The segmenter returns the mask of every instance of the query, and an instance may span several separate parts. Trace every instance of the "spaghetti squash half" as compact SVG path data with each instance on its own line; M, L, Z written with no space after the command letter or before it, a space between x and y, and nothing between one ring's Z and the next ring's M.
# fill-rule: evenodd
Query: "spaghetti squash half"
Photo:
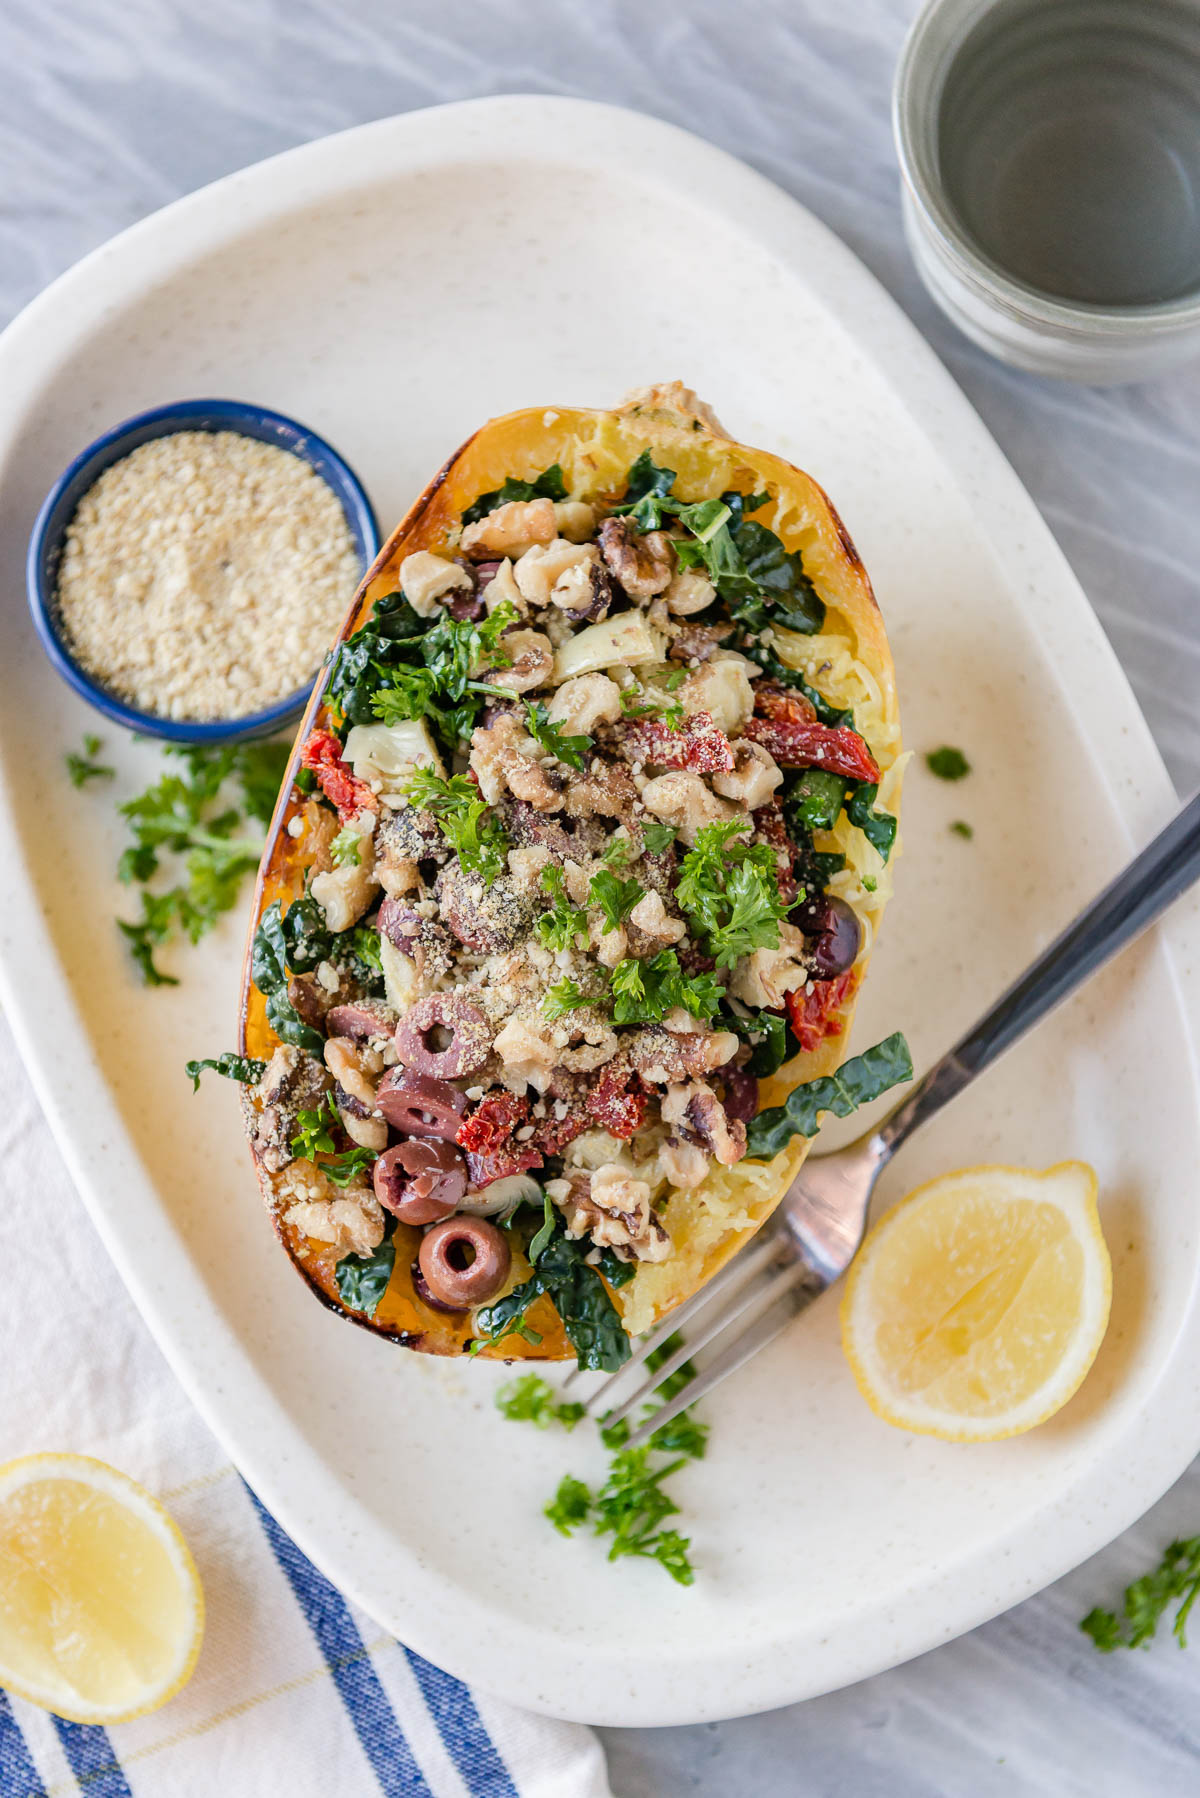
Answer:
M677 384L637 392L615 411L532 408L489 422L449 459L393 534L365 579L302 726L261 869L246 965L240 1041L246 1127L272 1222L294 1265L327 1305L419 1351L620 1364L637 1335L707 1279L772 1212L808 1149L793 1104L841 1063L856 994L891 887L902 748L891 658L869 577L823 490L786 461L732 442L697 398ZM885 1044L857 1085L874 1092L907 1072Z

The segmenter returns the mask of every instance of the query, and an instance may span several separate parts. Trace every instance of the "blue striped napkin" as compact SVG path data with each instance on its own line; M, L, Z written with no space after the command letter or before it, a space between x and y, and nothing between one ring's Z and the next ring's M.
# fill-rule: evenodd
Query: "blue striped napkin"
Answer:
M0 1798L209 1798L210 1793L263 1798L490 1798L611 1798L601 1750L590 1729L537 1717L470 1689L400 1644L344 1599L296 1546L240 1478L183 1394L112 1269L65 1172L6 1028L0 1021L0 1165L4 1166L6 1239L52 1246L57 1304L46 1306L44 1288L8 1273L0 1299L1 1364L28 1370L16 1390L10 1381L0 1428L0 1461L41 1449L91 1453L138 1478L168 1506L191 1544L206 1590L205 1646L190 1684L157 1714L108 1729L72 1724L0 1691Z

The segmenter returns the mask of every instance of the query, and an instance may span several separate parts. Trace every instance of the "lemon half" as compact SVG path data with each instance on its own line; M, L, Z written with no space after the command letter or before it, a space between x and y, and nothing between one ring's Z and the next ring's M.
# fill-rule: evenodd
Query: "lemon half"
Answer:
M1099 1223L1096 1173L1083 1162L1063 1162L1041 1173L1007 1166L976 1167L945 1175L910 1193L871 1230L851 1270L841 1309L843 1346L859 1388L873 1409L891 1425L960 1442L995 1439L1025 1431L1054 1414L1076 1391L1095 1358L1106 1328L1111 1300L1111 1266Z
M0 1467L0 1685L65 1718L82 1723L118 1723L154 1710L183 1686L193 1670L203 1635L204 1607L200 1580L185 1541L165 1509L134 1480L93 1458L66 1454L28 1455Z

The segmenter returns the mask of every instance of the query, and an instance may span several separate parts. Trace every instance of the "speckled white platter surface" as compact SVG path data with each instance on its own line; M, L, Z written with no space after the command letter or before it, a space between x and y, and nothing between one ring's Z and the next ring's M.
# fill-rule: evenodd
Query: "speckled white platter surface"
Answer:
M593 1445L504 1423L490 1404L498 1372L406 1355L324 1314L286 1264L259 1205L230 1088L191 1093L181 1063L233 1043L242 920L177 960L180 987L149 992L135 982L111 918L130 903L111 875L120 841L113 804L153 778L159 753L103 733L119 781L80 795L65 782L61 757L94 722L43 663L21 602L23 545L43 490L81 445L126 414L185 394L247 397L295 414L332 439L365 477L386 530L454 446L488 415L531 403L609 404L631 385L680 376L710 400L735 435L808 467L833 494L873 576L895 648L908 745L962 744L977 772L958 788L910 772L897 895L860 1009L856 1043L905 1028L919 1066L933 1058L1172 809L1167 777L1101 630L1027 496L945 371L850 253L790 199L723 154L657 122L571 100L495 99L400 117L302 148L203 191L125 233L55 284L0 338L0 494L6 893L0 922L8 1004L51 1120L102 1235L177 1374L265 1501L325 1571L383 1624L435 1661L519 1703L557 1714L627 1725L730 1716L812 1695L913 1655L1013 1603L1097 1549L1160 1495L1200 1447L1200 1333L1195 1298L1200 1130L1189 1020L1197 1011L1197 911L1183 907L905 1152L884 1183L881 1205L935 1172L970 1161L1088 1158L1098 1167L1116 1280L1112 1326L1094 1373L1060 1418L1024 1439L968 1449L907 1437L879 1423L857 1396L838 1348L834 1299L827 1299L711 1403L710 1457L677 1480L700 1577L681 1591L653 1565L607 1564L597 1542L560 1540L539 1515L560 1474L601 1465ZM46 1218L46 1238L26 1248L45 1277L63 1219ZM947 830L958 815L975 825L972 844Z

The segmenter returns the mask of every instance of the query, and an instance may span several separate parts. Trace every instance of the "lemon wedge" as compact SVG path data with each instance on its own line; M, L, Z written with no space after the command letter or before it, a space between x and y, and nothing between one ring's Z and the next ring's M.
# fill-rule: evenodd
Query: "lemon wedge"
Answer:
M193 1670L203 1635L204 1605L200 1580L185 1541L165 1509L131 1478L93 1458L66 1454L38 1454L0 1466L0 1685L63 1717L82 1723L118 1723L156 1709L183 1686Z
M1096 1173L1083 1162L1064 1162L1041 1172L1005 1166L984 1166L947 1174L917 1189L888 1213L867 1237L851 1269L841 1308L842 1343L859 1388L876 1413L899 1428L961 1442L991 1440L1025 1431L1054 1414L1076 1391L1096 1356L1109 1319L1112 1268L1099 1224Z

